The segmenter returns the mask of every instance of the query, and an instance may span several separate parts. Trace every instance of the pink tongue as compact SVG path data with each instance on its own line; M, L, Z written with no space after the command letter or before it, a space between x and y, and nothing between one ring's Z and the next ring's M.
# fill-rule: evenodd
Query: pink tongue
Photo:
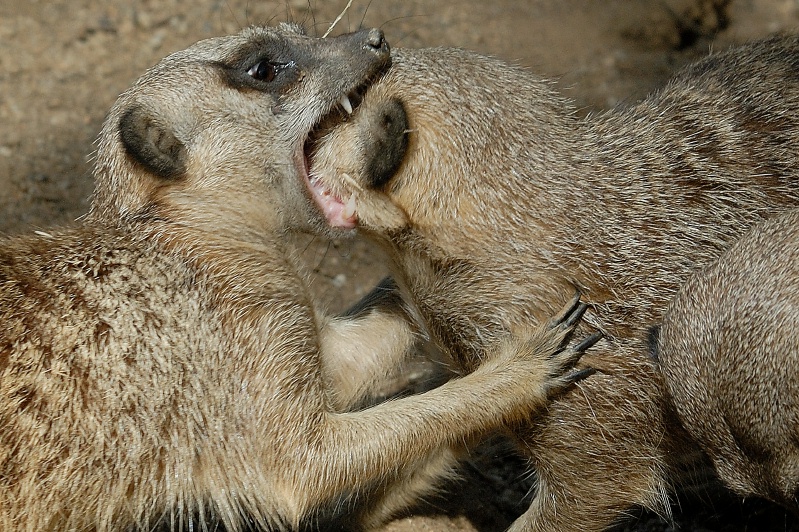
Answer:
M354 213L348 216L344 216L345 207L344 203L327 189L320 185L312 183L310 187L315 201L319 206L326 218L329 224L333 227L344 229L352 229L356 227L357 223L357 217Z

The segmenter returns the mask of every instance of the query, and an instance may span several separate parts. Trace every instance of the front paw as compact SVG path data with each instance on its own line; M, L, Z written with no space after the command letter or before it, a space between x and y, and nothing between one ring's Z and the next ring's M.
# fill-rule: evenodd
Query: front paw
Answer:
M603 336L601 332L595 332L576 343L572 342L575 329L581 320L588 306L580 301L579 292L560 313L550 321L548 327L550 332L561 338L557 348L551 354L549 359L552 364L548 389L548 395L552 397L564 392L576 383L595 373L595 368L574 368L588 349L597 343Z

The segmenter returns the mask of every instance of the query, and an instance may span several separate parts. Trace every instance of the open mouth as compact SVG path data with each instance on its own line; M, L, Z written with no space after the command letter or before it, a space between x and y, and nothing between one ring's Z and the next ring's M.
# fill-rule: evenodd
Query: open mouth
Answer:
M348 121L363 99L368 84L364 84L347 94L341 96L328 114L324 116L310 131L298 155L299 161L298 167L312 198L331 227L342 229L354 229L357 225L357 216L355 210L355 193L350 193L348 197L343 197L342 193L333 189L318 176L311 174L311 170L319 142L331 131L344 122Z

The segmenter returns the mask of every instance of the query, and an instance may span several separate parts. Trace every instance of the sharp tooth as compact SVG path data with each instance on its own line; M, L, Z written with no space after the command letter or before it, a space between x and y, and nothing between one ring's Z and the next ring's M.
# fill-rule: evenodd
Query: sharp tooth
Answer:
M340 98L339 103L344 109L348 115L353 113L353 108L349 98L347 95L344 95Z
M343 216L346 218L350 218L355 214L356 208L356 200L354 192L350 197L345 206L343 212Z

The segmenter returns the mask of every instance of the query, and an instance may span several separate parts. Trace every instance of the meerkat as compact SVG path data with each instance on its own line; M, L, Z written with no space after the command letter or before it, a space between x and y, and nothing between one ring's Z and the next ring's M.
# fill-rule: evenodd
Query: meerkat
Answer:
M304 214L305 139L315 127L341 112L390 62L390 51L381 31L366 30L333 39L311 39L292 25L275 28L249 28L236 35L205 40L162 60L119 97L101 129L94 173L96 186L89 212L79 224L0 241L0 529L9 531L218 530L313 528L327 511L367 498L372 488L388 493L395 482L407 498L426 463L490 431L527 419L585 372L572 369L582 352L564 344L585 306L571 305L560 317L537 328L520 329L475 373L420 395L357 410L358 402L405 345L402 321L366 310L348 318L329 318L319 314L287 242L289 233L317 223Z
M668 306L661 326L653 329L653 352L663 373L667 390L682 424L712 461L721 480L739 495L764 497L798 512L799 476L799 373L799 341L796 336L799 321L799 210L792 210L756 226L732 246L712 265L691 277Z
M396 282L416 316L466 373L473 369L506 332L523 323L542 319L563 303L562 295L578 289L591 307L584 322L606 335L587 360L599 372L549 405L546 414L515 432L538 477L533 503L511 529L547 532L602 530L624 517L632 506L646 507L668 517L674 480L695 447L668 413L662 378L647 353L647 327L658 320L679 287L696 268L712 262L751 225L782 209L799 205L799 86L796 75L799 40L792 36L779 36L710 56L679 72L665 87L635 105L581 118L576 115L574 105L556 91L554 84L501 61L454 49L394 50L392 67L367 90L355 114L315 136L307 187L330 231L345 233L356 227L386 248L393 258Z

